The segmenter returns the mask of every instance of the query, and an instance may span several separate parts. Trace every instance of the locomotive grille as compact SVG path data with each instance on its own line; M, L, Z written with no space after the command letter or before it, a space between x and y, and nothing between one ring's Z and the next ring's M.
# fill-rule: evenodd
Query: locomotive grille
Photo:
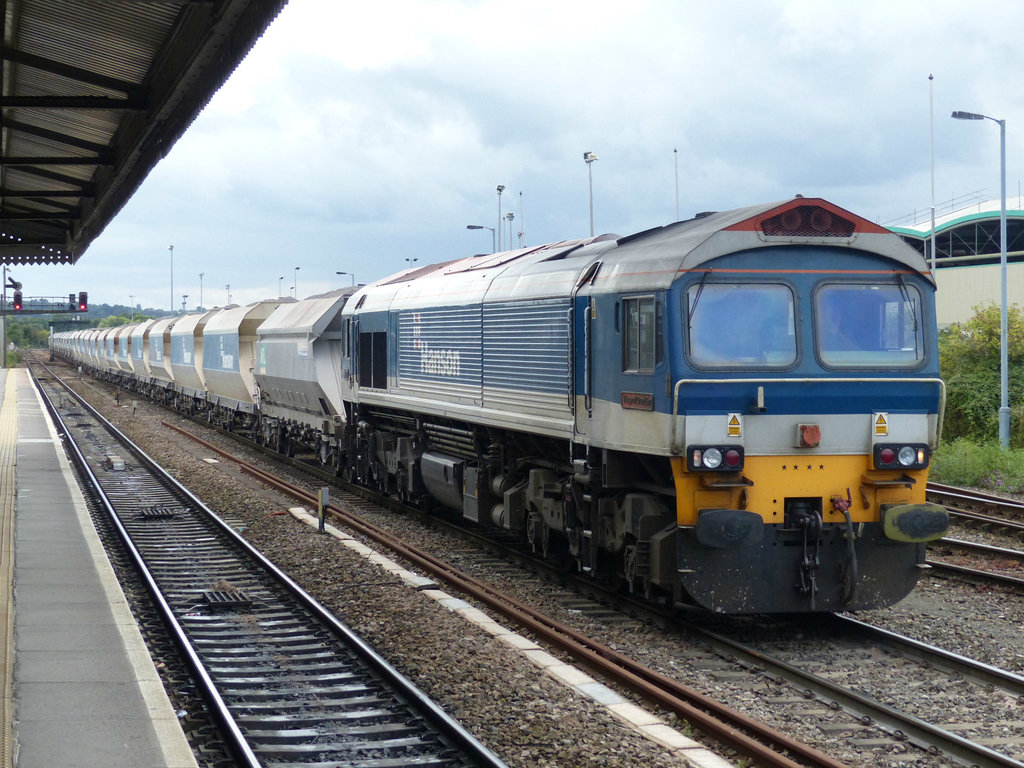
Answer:
M837 215L820 206L812 205L804 205L792 208L777 215L764 220L761 225L763 234L767 236L788 237L835 237L846 238L853 235L855 227L854 222Z

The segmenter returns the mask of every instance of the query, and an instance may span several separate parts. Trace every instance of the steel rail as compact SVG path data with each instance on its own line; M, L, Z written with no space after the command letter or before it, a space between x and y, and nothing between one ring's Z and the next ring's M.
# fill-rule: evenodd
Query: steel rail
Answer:
M877 641L897 646L905 655L941 668L961 674L966 679L1004 691L1018 697L1024 697L1024 676L1019 675L911 638L870 624L850 616L835 614L831 618L847 632L856 632Z
M926 563L934 569L956 574L963 577L968 581L974 583L992 582L1013 588L1024 592L1024 579L993 572L947 563L941 561L927 560Z
M1022 523L1002 518L964 510L946 508L950 517L960 518L969 522L979 523L999 528L1003 528L1020 533L1024 532L1024 523Z
M1024 512L1024 503L1010 498L938 483L931 482L927 483L927 492L951 498L978 503L983 503L1002 506Z
M969 551L978 552L988 555L995 556L1018 561L1024 560L1024 550L1013 549L964 540L951 538L944 538L939 541L953 549L959 549Z
M429 573L527 628L552 646L564 650L589 668L686 720L710 737L754 759L758 765L788 768L813 765L823 768L842 768L844 764L679 682L648 668L511 598L429 554L395 539L383 530L364 521L334 503L327 509L344 525L380 543ZM167 427L185 436L218 455L237 464L244 472L310 506L317 506L316 495L248 464L232 454L173 424L161 422ZM793 755L798 761L791 760L783 752Z

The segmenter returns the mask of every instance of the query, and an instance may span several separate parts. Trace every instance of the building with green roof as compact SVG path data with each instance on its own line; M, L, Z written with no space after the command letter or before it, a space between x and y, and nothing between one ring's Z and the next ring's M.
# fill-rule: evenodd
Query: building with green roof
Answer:
M935 268L937 287L936 308L939 328L965 320L972 315L975 306L991 303L998 305L1000 301L1000 200L979 202L935 218ZM1020 197L1007 198L1007 291L1009 304L1024 304L1024 207ZM931 217L926 221L908 226L887 226L890 230L900 235L931 262Z

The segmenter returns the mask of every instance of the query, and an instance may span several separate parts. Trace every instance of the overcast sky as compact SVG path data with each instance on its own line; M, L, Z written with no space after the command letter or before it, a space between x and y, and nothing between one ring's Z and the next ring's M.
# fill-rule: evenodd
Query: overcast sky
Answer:
M909 223L915 211L926 218L931 201L930 129L934 126L935 197L940 215L956 202L999 198L999 127L994 123L951 120L954 108L1007 119L1007 184L1011 207L1017 207L1024 126L1020 30L1024 29L1024 3L999 3L998 14L969 2L769 0L723 2L587 0L387 0L375 3L291 0L251 53L130 201L74 267L15 267L27 295L60 295L88 289L92 301L169 307L172 245L174 306L195 309L200 298L208 306L236 304L298 292L299 298L349 284L350 273L363 284L409 266L491 251L491 231L466 231L469 224L498 227L498 184L503 184L501 240L509 245L509 210L514 244L535 244L589 235L588 168L582 153L592 151L594 232L634 233L706 210L723 210L802 195L819 196L882 224Z

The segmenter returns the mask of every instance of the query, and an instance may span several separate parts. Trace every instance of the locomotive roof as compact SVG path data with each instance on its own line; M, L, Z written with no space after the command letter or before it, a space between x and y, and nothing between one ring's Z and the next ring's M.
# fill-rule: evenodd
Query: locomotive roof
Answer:
M715 213L621 237L611 235L573 240L430 265L408 270L359 290L350 306L362 311L462 304L469 300L501 301L517 298L567 297L579 284L590 282L595 292L665 290L683 272L700 269L714 259L727 254L782 245L813 245L846 247L877 254L935 283L923 256L890 231L822 199L797 197L788 200Z
M717 257L731 253L788 244L795 244L850 247L882 255L935 282L922 255L886 229L820 198L795 197L789 200L710 214L618 239L618 267L621 279L628 280L626 270L633 272L650 270L653 274L664 274L669 283L680 272L698 269ZM805 213L793 230L785 229L784 216ZM816 215L822 216L816 222L818 229L803 220ZM603 266L596 283L609 276Z

